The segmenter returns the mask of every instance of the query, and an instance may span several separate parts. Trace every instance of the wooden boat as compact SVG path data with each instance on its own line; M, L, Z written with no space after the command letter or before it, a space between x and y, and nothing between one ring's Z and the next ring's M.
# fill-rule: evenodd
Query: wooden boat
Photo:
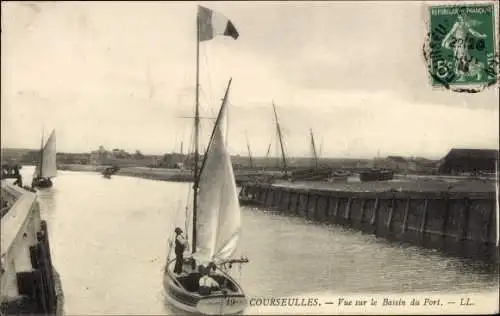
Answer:
M332 182L347 181L347 180L350 175L351 174L347 171L339 170L336 171L331 173L331 174L328 179L328 182Z
M240 192L239 197L239 201L240 205L248 206L253 205L258 205L253 195L245 191L247 187L243 187Z
M56 139L55 130L53 130L44 146L43 143L43 132L42 135L42 145L40 151L40 162L36 165L35 171L33 175L32 186L34 188L49 188L53 186L51 178L56 177L57 175L56 152Z
M373 169L369 170L361 171L359 175L360 180L364 182L373 181L385 181L392 180L394 176L394 172L390 170L380 169Z
M229 263L246 263L248 259L229 259L236 248L239 235L241 217L236 185L230 156L227 151L224 136L221 125L225 119L227 96L230 86L230 79L226 92L203 163L199 172L195 172L195 187L200 189L198 194L194 193L193 208L193 215L190 222L193 228L192 252L185 262L186 273L179 275L174 273L175 259L168 259L164 275L164 286L167 293L167 300L176 307L184 311L208 314L233 314L242 311L248 303L241 287L227 272L223 267ZM220 291L215 291L208 295L202 295L197 292L201 275L192 266L193 258L197 264L206 266L214 262L216 269L212 276L222 287Z
M107 167L102 173L103 177L109 179L110 179L112 175L119 171L119 167L115 166L111 166L113 167Z
M185 312L220 315L239 313L247 307L247 301L243 289L230 274L231 264L248 262L248 259L237 259L231 258L237 247L240 231L241 217L237 191L231 158L227 150L225 127L227 102L231 81L230 79L213 130L200 167L197 166L200 159L199 148L199 102L198 98L199 80L199 72L197 68L196 79L196 98L194 124L195 133L194 142L194 184L191 193L191 207L187 207L185 226L186 236L190 244L190 251L186 253L182 274L174 273L175 261L172 242L164 272L163 283L166 293L166 300L176 308ZM198 292L201 275L195 268L200 265L207 266L212 265L216 268L210 276L219 283L220 288L208 294L202 294ZM208 22L203 19L214 14L211 10L198 6L197 31L197 62L199 57L199 40L205 36L201 34L201 27L206 27ZM233 38L237 38L237 33L231 23Z

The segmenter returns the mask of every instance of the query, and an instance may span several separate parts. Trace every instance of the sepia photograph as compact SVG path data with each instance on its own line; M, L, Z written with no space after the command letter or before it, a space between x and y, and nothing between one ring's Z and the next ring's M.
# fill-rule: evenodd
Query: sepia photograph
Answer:
M1 1L1 220L0 315L396 315L499 314L500 261L499 186L499 62L499 4L495 1L308 1Z

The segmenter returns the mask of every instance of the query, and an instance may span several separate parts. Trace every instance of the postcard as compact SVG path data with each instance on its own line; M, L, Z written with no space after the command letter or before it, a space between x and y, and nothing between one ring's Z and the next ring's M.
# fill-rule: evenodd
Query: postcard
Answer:
M180 1L108 2L22 1L2 2L1 135L1 314L6 315L23 313L65 315L307 315L493 314L499 312L499 46L499 2L487 1Z

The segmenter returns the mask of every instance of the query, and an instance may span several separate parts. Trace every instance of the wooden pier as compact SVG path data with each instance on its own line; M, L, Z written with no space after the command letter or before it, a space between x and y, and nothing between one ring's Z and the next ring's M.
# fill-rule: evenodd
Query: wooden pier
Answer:
M63 295L59 276L52 264L47 223L40 216L40 210L36 194L6 183L2 181L1 193L2 201L10 209L1 216L1 273L0 277L1 287L1 315L22 314L63 315Z
M391 240L404 242L429 248L436 248L458 256L498 261L497 222L495 182L479 181L475 183L469 181L450 183L443 181L430 180L425 182L411 181L404 182L348 183L331 185L318 183L300 183L263 184L249 183L243 185L240 196L244 199L260 206L277 210L289 215L298 216L318 222L342 225Z

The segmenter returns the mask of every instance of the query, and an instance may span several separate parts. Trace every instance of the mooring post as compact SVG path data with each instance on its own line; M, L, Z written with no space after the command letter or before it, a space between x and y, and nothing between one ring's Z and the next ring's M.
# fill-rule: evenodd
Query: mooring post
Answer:
M305 210L305 218L308 219L309 219L309 207L310 193L309 191L305 191L308 193L306 193Z
M391 227L392 219L394 211L395 206L394 199L394 197L391 201L391 204L389 208L389 212L388 217L386 223L386 229L389 231L391 231Z
M406 200L406 202L403 219L401 230L402 235L404 235L406 233L408 222L407 224L408 215L410 207L411 198L409 195Z
M291 193L289 189L287 189L286 194L286 210L288 214L290 212L291 204Z
M315 193L315 198L313 208L313 216L314 220L318 220L318 209L317 211L318 202L320 195L316 194Z
M450 201L449 197L447 193L445 193L443 199L445 204L444 217L442 227L442 239L445 240L448 233L447 230L448 230L448 226L450 213Z
M325 195L326 200L324 212L324 217L327 222L329 221L330 215L329 208L330 210L330 197L329 195Z
M486 221L484 221L485 219L483 215L483 227L481 236L483 245L485 245L490 242L489 238L490 234L490 231L493 229L497 230L496 229L493 222L494 218L494 214L496 211L496 203L492 203L493 207L492 208L488 207L485 209L488 215L488 217ZM483 213L485 212L480 212Z
M345 213L344 215L344 219L348 221L350 220L350 215L351 207L353 199L352 197L349 197L346 207Z
M425 231L425 229L427 217L428 197L424 201L423 211L422 216L421 223L419 231L420 235L420 236L422 239Z
M465 240L467 240L467 229L469 218L469 213L471 202L469 197L464 198L464 206L465 206L462 210L461 225L459 235L459 241L462 245Z
M361 198L360 215L360 223L363 224L364 222L364 215L366 202L366 198Z
M275 203L278 208L280 208L281 204L281 203L283 192L284 189L280 189L279 192L278 196L277 197L277 202Z
M337 218L339 213L340 205L340 197L337 196L336 199L336 204L334 212L334 217Z
M378 213L379 206L380 200L380 199L378 196L375 200L375 202L373 208L373 213L370 221L370 225L375 225Z

